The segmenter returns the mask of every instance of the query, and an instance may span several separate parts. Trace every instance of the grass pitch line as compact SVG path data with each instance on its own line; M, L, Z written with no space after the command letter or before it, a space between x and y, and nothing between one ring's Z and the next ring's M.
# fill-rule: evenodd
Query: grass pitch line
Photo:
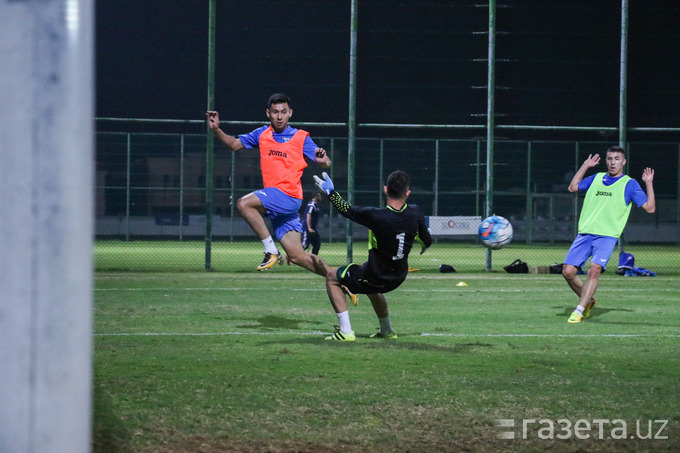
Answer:
M553 334L466 334L444 333L433 333L423 332L414 336L427 337L452 337L463 338L467 337L490 338L496 337L501 338L513 337L516 338L530 338L534 337L553 338L680 338L680 335L666 334ZM94 336L107 337L164 336L270 336L293 335L309 336L328 335L328 331L314 331L308 332L286 331L279 331L275 332L177 332L138 332L116 333L95 333ZM411 335L403 335L407 337Z
M175 288L153 287L148 288L95 288L94 291L103 292L128 291L134 292L141 291L217 291L261 291L261 287L225 287L207 288L203 287L191 288L192 287L184 288ZM286 291L299 292L307 292L311 291L315 292L320 291L326 292L325 287L321 287L317 288L285 288Z
M554 288L531 287L518 289L496 288L469 288L461 289L457 287L453 288L440 288L416 289L400 288L398 292L416 292L420 293L431 292L443 292L462 291L499 293L508 292L518 293L527 292L563 292L566 294L571 294L566 287ZM153 291L203 291L207 292L212 291L261 291L260 287L243 287L189 288L174 288L153 287L149 288L95 288L94 291L99 292L110 292L121 291L130 292ZM634 292L649 292L651 288L622 288L605 288L606 293L623 292L627 293ZM285 288L286 291L297 292L326 292L325 288L321 287L317 288ZM678 290L673 288L654 288L653 291L658 292L678 292Z
M206 332L202 333L198 332L151 332L105 333L94 333L93 336L108 337L112 337L121 336L125 337L146 336L233 336L248 336L246 335L263 336L292 335L312 336L313 335L328 335L328 331L306 332L281 331L279 332Z
M436 333L421 333L420 336L447 337L521 337L550 337L555 338L559 337L594 338L635 338L639 337L656 338L680 338L680 335L665 334L583 334L458 334Z

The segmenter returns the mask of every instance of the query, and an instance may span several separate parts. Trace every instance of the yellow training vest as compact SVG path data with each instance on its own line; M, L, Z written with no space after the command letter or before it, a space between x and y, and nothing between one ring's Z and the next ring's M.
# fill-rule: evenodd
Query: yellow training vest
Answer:
M625 188L627 183L631 178L625 174L611 186L604 186L603 179L606 173L596 173L592 183L586 194L580 216L578 227L579 234L591 234L619 238L627 222L633 203L625 204Z

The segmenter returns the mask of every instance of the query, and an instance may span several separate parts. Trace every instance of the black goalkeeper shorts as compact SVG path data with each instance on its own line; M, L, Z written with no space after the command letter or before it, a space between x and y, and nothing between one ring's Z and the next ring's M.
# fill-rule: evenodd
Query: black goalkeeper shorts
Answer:
M349 291L355 294L368 294L387 293L399 287L406 278L407 273L388 280L378 280L366 277L366 263L359 265L352 263L346 266L338 268L336 275L340 284L347 287Z

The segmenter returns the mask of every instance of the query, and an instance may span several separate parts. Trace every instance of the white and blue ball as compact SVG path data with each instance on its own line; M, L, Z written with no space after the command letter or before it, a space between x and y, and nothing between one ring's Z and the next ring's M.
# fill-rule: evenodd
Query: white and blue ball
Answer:
M483 245L490 249L496 250L501 248L510 243L513 237L513 228L510 222L502 216L493 215L486 218L481 222L478 231L479 238Z

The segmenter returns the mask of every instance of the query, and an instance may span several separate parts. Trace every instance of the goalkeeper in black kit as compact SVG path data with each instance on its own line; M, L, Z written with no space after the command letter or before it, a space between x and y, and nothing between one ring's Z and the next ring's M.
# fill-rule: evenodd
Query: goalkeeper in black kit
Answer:
M397 339L396 333L392 330L387 302L384 294L397 288L406 279L408 272L408 256L414 243L418 241L421 246L421 255L433 242L425 223L425 217L417 205L408 205L406 201L410 194L410 179L408 173L398 170L389 175L384 189L387 199L387 206L383 208L351 206L334 189L332 181L326 173L322 174L323 179L314 176L317 186L327 194L332 205L345 217L369 228L369 260L361 265L352 263L340 268L331 268L326 276L327 293L340 323L333 335L328 336L325 340L348 341L355 341L356 337L351 327L345 294L349 294L351 301L356 304L356 294L366 294L371 302L380 324L378 332L370 336L374 338Z

